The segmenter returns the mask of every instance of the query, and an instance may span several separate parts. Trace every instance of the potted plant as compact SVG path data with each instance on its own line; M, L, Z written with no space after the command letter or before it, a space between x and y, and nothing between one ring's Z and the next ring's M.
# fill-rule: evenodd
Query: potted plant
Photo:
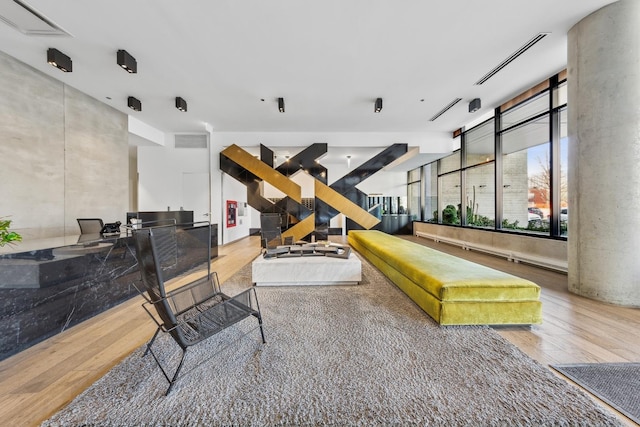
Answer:
M5 219L8 217L0 217L0 247L2 247L6 244L12 244L15 242L21 241L22 237L17 233L9 230L10 225L12 220Z

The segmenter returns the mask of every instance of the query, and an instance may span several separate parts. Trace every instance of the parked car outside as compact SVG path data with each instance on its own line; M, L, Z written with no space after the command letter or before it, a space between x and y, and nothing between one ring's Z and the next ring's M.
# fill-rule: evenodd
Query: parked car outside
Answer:
M545 216L544 212L540 209L536 207L529 207L528 210L529 213L538 215L540 218L544 218Z
M533 213L529 211L528 214L528 223L530 227L541 227L542 225L542 216L535 213Z

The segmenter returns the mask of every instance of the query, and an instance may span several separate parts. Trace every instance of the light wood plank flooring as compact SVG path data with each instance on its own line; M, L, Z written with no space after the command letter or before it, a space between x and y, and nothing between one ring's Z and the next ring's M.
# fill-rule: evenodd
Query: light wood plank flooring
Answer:
M0 426L35 426L63 407L115 365L150 338L154 331L153 325L140 306L142 298L133 299L1 362L0 369ZM594 301L568 293L566 275L522 264L514 264L502 259L411 236L403 236L407 239L532 280L542 286L543 316L545 324L528 327L510 327L496 328L499 333L543 365L562 363L640 361L640 310L614 306ZM260 253L259 237L249 237L219 248L219 257L211 264L223 282ZM629 426L634 423L619 415L620 419ZM341 236L334 239L342 242Z

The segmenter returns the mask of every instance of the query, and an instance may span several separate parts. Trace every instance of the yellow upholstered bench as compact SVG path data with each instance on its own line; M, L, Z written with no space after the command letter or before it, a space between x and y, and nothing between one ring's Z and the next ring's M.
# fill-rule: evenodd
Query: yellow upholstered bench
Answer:
M438 251L379 231L367 230L350 230L348 237L349 244L379 269L427 313L441 325L504 324L537 324L542 322L540 295L540 287L533 282Z

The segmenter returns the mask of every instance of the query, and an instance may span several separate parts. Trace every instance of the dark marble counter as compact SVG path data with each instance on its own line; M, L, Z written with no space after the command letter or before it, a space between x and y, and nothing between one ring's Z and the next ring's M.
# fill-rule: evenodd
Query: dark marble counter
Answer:
M25 242L12 248L12 252L5 250L0 255L0 325L3 331L0 335L0 360L10 356L114 306L138 294L134 284L140 280L135 254L134 238L126 233L114 236L84 235ZM177 233L178 264L168 278L174 277L195 268L206 268L205 261L210 249L211 258L217 257L217 225L212 225L210 240L208 227L191 227L179 229Z

